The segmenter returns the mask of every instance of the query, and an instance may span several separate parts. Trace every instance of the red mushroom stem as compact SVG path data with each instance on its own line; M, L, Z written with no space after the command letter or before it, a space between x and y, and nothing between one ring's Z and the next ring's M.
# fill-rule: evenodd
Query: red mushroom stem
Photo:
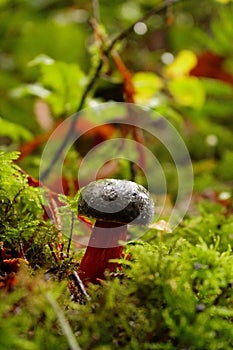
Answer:
M127 225L117 223L101 221L97 220L93 228L91 236L85 253L81 261L78 271L79 276L85 285L89 282L98 283L98 279L104 279L104 273L107 268L110 272L114 272L119 265L118 263L112 263L108 261L111 259L117 259L122 257L123 246L119 245L119 241L126 241L127 235Z

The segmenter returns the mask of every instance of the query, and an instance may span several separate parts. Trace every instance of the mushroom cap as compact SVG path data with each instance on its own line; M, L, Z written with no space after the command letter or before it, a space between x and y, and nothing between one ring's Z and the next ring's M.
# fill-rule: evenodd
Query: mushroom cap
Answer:
M80 195L78 201L78 211L79 215L95 219L100 221L113 222L123 224L133 224L146 225L151 222L154 212L154 204L148 191L142 186L131 181L115 179L102 179L90 183L80 191Z

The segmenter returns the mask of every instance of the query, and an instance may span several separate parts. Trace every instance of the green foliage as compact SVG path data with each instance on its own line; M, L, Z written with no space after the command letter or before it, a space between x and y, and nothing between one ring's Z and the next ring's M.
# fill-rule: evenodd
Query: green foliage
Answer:
M39 66L41 71L41 76L37 84L29 84L21 87L12 92L13 96L20 98L25 95L32 95L43 99L49 103L55 116L58 117L67 114L74 113L80 101L83 86L85 82L84 74L77 65L63 62L55 61L49 57L40 55L30 62L30 66Z
M40 81L43 86L51 91L48 95L46 99L51 106L55 115L60 115L65 113L70 114L74 112L77 108L81 95L83 86L85 82L84 75L77 65L73 64L67 64L63 62L53 61L48 64L45 62L41 61L37 63L39 63L41 67L41 79ZM37 57L34 61L34 64L38 62Z
M24 126L34 133L38 133L40 130L36 121L32 116L34 113L33 109L34 101L28 97L17 99L10 93L20 86L32 88L29 84L34 83L38 74L34 69L30 68L29 63L37 56L42 54L51 57L55 60L62 61L61 65L70 64L75 65L78 61L83 68L88 67L88 60L86 56L85 43L87 32L87 21L88 13L84 10L76 10L75 15L67 7L64 3L62 9L54 3L45 1L39 2L27 1L7 1L1 4L0 17L0 32L1 38L0 61L1 68L0 73L0 113L1 117L10 121ZM74 100L65 102L72 104L78 102L78 96L73 96ZM73 87L75 87L73 94L77 92L78 81L73 81ZM69 113L73 112L69 106L66 106ZM62 107L64 103L64 96L60 96L63 100ZM65 67L61 68L64 72ZM49 10L50 5L53 7Z
M202 349L230 349L233 345L232 340L233 336L231 322L233 316L232 301L233 296L232 287L233 280L232 259L233 221L231 216L226 217L224 207L219 204L211 205L205 201L201 207L199 215L185 220L174 232L165 234L162 242L157 230L151 229L143 239L125 245L125 253L131 257L121 261L123 267L124 277L120 279L106 274L107 280L100 285L89 285L88 292L91 298L83 304L72 302L67 287L68 274L76 267L72 262L59 264L52 261L48 245L56 240L56 231L41 221L42 208L38 189L29 187L25 176L13 162L18 157L17 153L1 153L1 239L9 254L16 257L22 246L30 265L30 269L23 265L17 276L18 282L13 292L0 292L1 337L0 346L5 349L65 349L150 349L174 349L179 348ZM30 273L31 268L47 269L53 267L60 270L59 275L64 281L58 284L55 276L48 281L39 271L32 277ZM72 210L76 210L75 203L77 199L59 198L65 201ZM30 241L30 248L25 249Z
M233 296L232 287L233 280L232 259L232 217L225 219L224 213L216 215L216 207L208 208L203 204L199 217L189 219L172 233L165 235L165 242L161 241L155 230L148 232L152 239L149 244L143 240L128 244L125 248L125 252L130 255L130 260L122 260L124 276L122 280L107 275L107 280L101 285L90 285L88 291L91 299L84 304L72 303L64 283L60 286L55 282L44 282L39 275L31 280L26 270L20 273L21 283L14 292L4 297L8 301L1 305L1 314L5 314L1 334L8 334L7 343L2 336L5 348L28 349L48 348L69 349L64 329L59 322L65 318L81 349L175 349L179 348L202 349L231 349L233 336L232 321L233 314L232 301ZM60 306L63 316L57 319L57 309L48 297L48 291ZM20 342L16 345L16 335L20 336ZM16 307L20 312L13 311ZM9 336L13 331L14 337ZM8 329L4 323L8 323Z
M227 181L231 181L233 178L232 161L233 163L233 152L231 151L227 151L223 156L222 160L218 163L216 171L218 175L219 175L221 179Z
M230 246L224 251L225 242L231 243L231 239L224 237L226 227L221 229L217 232L216 225L225 220L223 216L216 218L213 213L209 214L203 214L199 222L194 223L188 220L185 227L179 229L165 239L165 244L156 239L156 243L150 244L144 243L127 246L127 253L131 253L131 258L125 267L126 278L121 282L117 279L105 283L103 287L93 287L89 289L92 301L83 306L77 306L77 313L74 317L73 326L80 333L79 340L80 344L88 348L98 349L104 344L112 349L124 348L129 349L165 349L185 348L196 349L211 348L230 349L232 345L232 329L230 321L233 311L231 303L233 274L231 264L232 254ZM210 229L211 225L215 227L215 239L219 241L213 245L210 241L210 235L206 228ZM192 241L186 226L193 226L193 231L196 231L196 239ZM82 319L88 315L88 321L83 323ZM222 235L223 241L217 239L218 234ZM203 234L201 238L200 229ZM186 238L181 238L182 234Z
M33 350L46 349L71 350L157 349L224 350L233 348L233 287L232 251L233 241L232 189L233 172L232 121L233 72L232 67L233 8L232 1L216 0L190 1L183 1L146 19L139 18L157 5L163 5L163 1L124 0L102 1L65 1L45 0L41 1L21 0L13 1L1 0L0 5L0 32L1 38L0 61L0 148L4 151L17 151L9 153L0 152L0 348L6 350ZM76 111L82 101L82 107L97 106L100 102L124 100L123 85L131 88L131 82L135 88L134 101L162 114L178 129L187 146L192 160L195 179L193 199L199 202L199 212L192 202L189 216L172 232L167 233L151 227L144 237L126 244L118 275L114 277L106 271L106 279L98 285L89 285L87 289L90 299L81 298L81 303L72 300L73 292L70 274L76 270L83 251L76 242L69 242L70 235L77 232L82 239L86 233L74 218L77 214L77 169L84 157L98 143L116 137L134 139L132 129L126 137L122 128L94 130L97 114L90 115L90 120L85 120L85 112L80 119L80 130L90 124L93 133L87 134L72 147L64 162L63 180L66 194L59 196L35 181L16 164L21 149L21 167L37 178L43 146L56 125ZM145 132L141 141L157 157L166 177L168 193L164 209L169 211L177 196L177 173L169 152L151 134ZM146 176L126 159L121 159L119 151L113 150L116 162L110 172L112 177L132 179L147 186ZM131 24L131 29L114 47L122 60L120 70L108 49L110 40ZM121 106L112 103L112 109L99 113L99 122L103 123L124 113ZM46 216L50 201L44 201L44 190L59 202L59 208L53 200L53 224ZM92 158L83 177L84 182L100 166L97 158ZM201 58L207 50L214 63L208 59L200 75L193 76L193 67L200 70ZM133 24L143 20L144 34L137 33ZM162 185L155 189L155 196L164 196ZM99 23L89 20L94 14ZM37 108L40 101L45 109ZM209 199L200 204L203 196ZM22 260L20 268L14 265ZM136 153L135 160L142 156Z
M162 81L159 77L154 74L150 72L137 72L133 77L133 83L136 91L135 98L137 103L144 103L155 96L156 96L163 86L163 82Z
M211 50L225 56L226 55L231 55L231 57L233 53L232 46L228 44L230 43L233 33L232 15L233 7L230 3L229 6L220 8L217 14L216 18L214 18L211 24L211 29L213 34L213 38L209 37L203 33L199 33L198 37L202 44L206 46Z
M184 77L171 81L169 85L169 88L174 97L174 99L181 105L194 107L192 108L196 109L200 109L204 105L205 99L205 92L200 81L197 78L193 77Z
M0 123L1 137L6 137L10 138L13 142L18 143L18 144L23 141L28 141L32 139L32 134L26 129L20 125L15 124L17 123L12 123L8 121L1 118L0 119Z
M1 317L0 345L2 349L32 350L41 349L51 349L59 346L60 349L68 349L67 344L67 340L60 333L60 326L56 319L57 317L48 300L47 295L47 290L51 288L51 283L47 282L46 283L40 278L29 279L28 271L21 271L19 276L20 280L20 288L15 292L7 296L3 292L0 296L1 302L0 312L3 317ZM56 299L59 294L61 295L65 293L64 284L60 285L56 284L56 291L52 294ZM14 328L15 332L11 333Z
M25 256L34 267L41 266L49 266L53 263L51 253L48 248L48 243L56 240L57 234L55 228L45 223L42 219L43 213L41 191L39 188L30 187L28 183L27 178L12 161L18 158L18 152L8 153L0 152L0 201L1 205L0 210L0 239L6 246L7 251L12 257Z

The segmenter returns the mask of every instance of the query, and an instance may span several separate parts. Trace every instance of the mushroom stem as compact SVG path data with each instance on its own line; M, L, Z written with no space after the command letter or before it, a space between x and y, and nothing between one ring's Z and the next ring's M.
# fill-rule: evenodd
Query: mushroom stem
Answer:
M81 261L78 271L79 276L85 285L87 282L98 283L98 279L103 279L105 270L107 269L111 272L114 272L119 264L109 262L110 259L114 259L121 258L123 249L123 246L119 245L119 241L126 241L127 235L127 225L117 223L101 221L97 220L94 227L85 253Z

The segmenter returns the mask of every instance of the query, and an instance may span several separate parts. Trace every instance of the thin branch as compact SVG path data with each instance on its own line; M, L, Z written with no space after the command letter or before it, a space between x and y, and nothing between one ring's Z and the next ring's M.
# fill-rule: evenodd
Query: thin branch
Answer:
M158 7L154 8L149 11L144 15L136 21L133 23L127 28L120 33L112 40L105 53L108 53L114 47L117 42L121 41L125 38L132 32L133 32L135 24L139 22L143 22L147 20L154 15L160 14L162 12L168 8L175 3L183 1L184 0L168 0Z
M97 22L100 22L100 16L99 1L97 0L92 0L92 5L94 18L95 18Z
M73 271L72 276L76 286L77 286L78 289L81 294L88 300L90 300L90 297L85 288L83 283L78 274L76 271Z
M81 98L79 105L76 111L77 114L83 108L85 101L86 98L89 93L92 89L98 77L103 65L103 62L104 61L100 60L94 72L94 73L86 87Z
M67 257L69 257L70 248L72 240L73 235L74 223L74 213L72 210L71 217L71 223L70 232L68 244L67 249Z
M59 261L58 260L57 256L54 251L54 249L51 243L48 243L49 248L52 255L56 264L58 264Z

